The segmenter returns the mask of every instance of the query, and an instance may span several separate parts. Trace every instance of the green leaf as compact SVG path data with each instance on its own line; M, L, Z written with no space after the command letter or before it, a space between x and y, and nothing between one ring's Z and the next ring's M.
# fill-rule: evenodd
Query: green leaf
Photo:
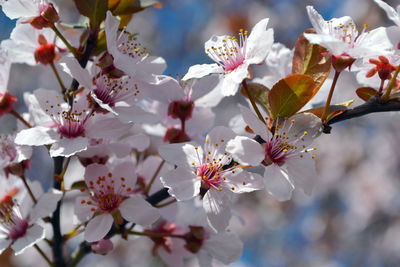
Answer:
M87 187L85 181L81 180L79 181L77 181L72 184L71 187L72 190L77 190L86 189Z
M268 88L261 84L250 82L251 83L247 83L247 87L251 95L255 101L263 107L266 111L270 112L269 109L270 111L268 100L268 95L270 90ZM248 98L248 96L242 85L240 90L241 94L245 97Z
M108 11L108 0L73 0L79 12L84 16L88 17L90 21L90 25L92 29L96 29L100 26L101 22L105 20L107 9Z
M132 14L137 13L149 7L158 7L158 8L162 7L162 5L159 1L153 0L118 0L120 1L113 0L109 0L109 5L111 10L114 15L128 15Z
M359 97L360 98L365 101L368 101L371 97L376 96L379 94L378 91L370 87L361 87L356 90L356 93Z
M293 115L303 107L314 95L314 91L317 84L310 76L299 74L292 74L282 79L274 85L270 91L268 96L268 100L270 108L272 118L275 119L278 117L282 117L287 118Z
M316 44L311 44L304 36L304 34L301 34L296 42L294 50L292 65L292 74L303 74L308 75L313 78L318 85L314 90L315 90L313 94L315 95L321 87L329 75L331 68L331 57L327 55L325 48ZM306 30L305 33L315 33L315 30Z

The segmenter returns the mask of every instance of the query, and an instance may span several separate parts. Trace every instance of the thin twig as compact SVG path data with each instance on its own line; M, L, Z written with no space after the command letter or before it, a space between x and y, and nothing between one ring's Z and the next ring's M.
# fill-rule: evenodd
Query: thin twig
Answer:
M23 118L19 113L14 110L11 110L10 113L11 114L17 119L23 123L27 128L32 128L32 125Z
M242 84L250 101L252 106L258 117L264 124L267 124L256 104L254 99L251 93L248 88L246 81L247 80L243 80Z
M63 95L65 94L67 90L63 83L61 78L53 62L52 62L49 64L53 72L54 73L58 83L61 89Z
M55 33L67 47L72 54L73 54L75 58L78 58L78 54L76 50L65 38L62 33L58 30L54 24L51 27L51 28Z
M55 266L54 265L50 260L48 257L43 251L37 244L34 244L34 247L43 258L49 265L51 267Z
M165 162L165 160L162 160L157 169L153 175L148 185L144 191L145 194L147 195L149 192L159 173L163 166Z

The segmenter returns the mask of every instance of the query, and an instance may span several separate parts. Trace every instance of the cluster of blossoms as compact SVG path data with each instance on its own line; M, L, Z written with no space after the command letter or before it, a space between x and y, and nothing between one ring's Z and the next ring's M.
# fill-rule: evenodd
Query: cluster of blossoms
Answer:
M327 21L310 5L307 10L313 30L306 30L292 50L274 41L273 29L268 28L269 18L262 19L250 31L240 30L237 37L232 35L212 36L205 44L205 53L216 63L191 66L181 80L163 74L167 63L160 57L153 56L139 43L139 35L124 26L112 8L83 12L90 20L90 27L80 32L61 23L57 6L46 0L0 1L4 14L17 21L9 40L2 41L0 52L0 116L13 115L19 122L17 131L0 139L0 253L10 246L17 255L33 245L49 264L61 266L79 261L84 253L108 254L112 249L115 235L127 240L134 236L144 236L153 242L152 256L160 257L167 266L183 266L189 259L197 257L201 266L211 266L213 261L229 264L239 259L243 246L238 236L230 230L232 218L237 217L246 223L246 218L236 214L234 205L240 194L264 190L281 202L289 200L296 188L310 195L318 179L314 141L333 119L346 111L346 106L330 104L336 83L343 71L357 72L357 80L364 86L356 92L365 102L392 103L397 102L400 85L399 74L400 14L382 1L376 0L397 26L358 31L355 22L348 16ZM12 63L23 63L33 66L44 65L53 71L60 88L38 89L23 94L28 113L20 114L13 108L17 98L8 91L8 79ZM54 163L54 186L45 193L37 181L27 175L33 150L41 146L45 147ZM224 126L215 125L214 109L224 97L236 95L240 91L252 107L237 105L238 115ZM63 245L75 236L83 241L72 256L64 255ZM69 223L60 225L60 205L73 206L74 219L61 217ZM52 257L47 256L42 250L44 239L52 246ZM45 238L50 227L54 236ZM106 47L97 46L102 37ZM71 79L70 85L65 85L66 77ZM314 98L319 90L324 96ZM332 66L334 78L329 77ZM83 9L76 0L79 11Z

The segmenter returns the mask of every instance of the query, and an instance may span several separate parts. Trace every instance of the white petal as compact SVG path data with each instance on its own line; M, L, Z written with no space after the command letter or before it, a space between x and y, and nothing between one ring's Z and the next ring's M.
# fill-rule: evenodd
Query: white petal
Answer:
M317 174L315 166L315 161L309 156L305 155L305 157L288 160L285 164L288 172L289 179L293 182L296 187L302 188L305 193L309 195L312 193L312 190L317 180Z
M234 138L235 138L236 134L229 128L222 126L215 126L209 133L206 137L206 142L204 146L205 151L218 151L219 153L223 153L225 152L225 148L228 142Z
M232 192L237 193L241 193L252 192L256 190L260 190L265 188L264 181L263 177L261 175L254 173L250 173L245 171L241 171L241 172L238 171L234 173L235 174L230 173L226 176L227 180L225 182L226 187L230 189L231 191Z
M388 5L388 4L381 0L374 0L386 13L389 19L393 21L396 25L400 27L400 15L399 11L400 11L399 9L396 13L396 10L392 7Z
M232 155L234 159L242 164L247 165L257 166L262 162L265 157L265 153L263 147L259 143L254 140L247 137L241 136L237 136L236 138L228 142L226 149L227 153L228 152Z
M78 196L75 200L75 209L74 207L75 213L76 215L81 222L85 222L87 221L93 216L94 212L92 209L93 208L97 209L96 208L96 207L92 205L87 205L88 201L92 201L90 197L86 196L80 197Z
M52 144L56 142L59 138L57 133L52 129L40 126L22 130L16 135L15 142L16 144L21 145L39 146L43 145Z
M269 141L272 137L272 135L265 124L248 108L240 105L240 110L242 114L244 120L247 125L253 130L255 134L259 135L264 141Z
M215 88L218 84L220 79L219 80L219 75L210 75L193 81L191 98L195 101L201 97L202 97L208 93Z
M0 1L2 8L3 12L11 19L14 19L22 17L28 18L29 17L37 16L39 13L39 7L36 1L16 0L7 1L1 2Z
M124 135L131 127L131 125L122 123L121 121L116 118L111 118L106 116L98 115L92 118L95 118L89 121L88 122L85 127L86 129L86 136L92 138L109 138Z
M328 33L329 31L327 23L319 13L315 10L313 6L307 6L307 10L310 21L313 27L316 31L319 34Z
M218 191L219 190L209 189L203 199L203 207L206 212L207 216L207 220L209 224L212 228L218 232L224 231L228 227L229 223L231 217L230 200L226 192Z
M115 108L114 106L114 111L118 114L118 118L121 122L126 123L150 123L152 124L158 122L159 120L156 115L153 114L145 111L141 108L137 106L116 106Z
M195 106L198 107L213 107L217 106L220 102L225 96L222 94L222 90L223 78L222 80L219 74L219 81L217 85L216 85L214 89L205 95L201 97L195 101Z
M11 66L11 62L7 52L3 49L0 49L0 63L1 61L0 70L0 94L4 94L6 92L8 85L9 75Z
M114 221L112 215L108 213L104 213L104 214L99 215L90 220L86 227L84 234L84 237L86 241L91 242L95 242L104 238L111 228Z
M26 234L22 237L18 238L11 246L14 251L15 251L15 255L18 255L24 252L24 250L32 246L36 243L43 239L45 235L44 229L40 226L36 224L29 228L28 227Z
M75 58L71 57L65 57L61 60L66 65L62 64L62 65L65 70L66 68L66 72L72 76L72 78L75 78L81 85L87 87L85 88L91 89L93 84L92 81L91 76L87 70L81 67L79 63Z
M344 53L350 53L350 48L348 44L330 35L324 34L309 34L305 33L304 35L308 40L310 43L317 44L324 47L328 50L334 55L340 55Z
M39 104L41 108L46 114L56 116L54 117L59 117L63 110L65 110L61 107L66 104L63 100L62 96L57 92L55 90L51 90L39 88L34 91L34 95Z
M213 266L212 263L212 258L210 254L205 251L201 250L197 253L197 257L199 262L199 266L202 267L208 267Z
M78 137L76 138L63 138L61 139L57 142L52 145L50 149L50 155L51 157L55 157L60 156L69 157L79 152L86 150L88 145L89 140L87 138L83 137Z
M147 226L155 222L160 216L158 210L152 206L145 200L141 196L135 195L122 202L119 207L122 217L128 221L136 223L143 226Z
M267 29L267 25L269 20L270 19L266 18L257 23L252 30L246 42L246 62L249 64L258 64L265 60L266 57L269 52L274 41L273 33L273 29Z
M187 168L191 168L194 166L199 166L202 161L203 157L203 151L201 147L197 146L187 143L179 143L177 144L172 144L164 145L160 146L158 150L161 157L165 159L168 162L177 166Z
M150 137L144 134L135 134L137 135L128 136L128 137L121 140L124 144L129 145L129 147L136 149L140 152L142 152L150 146Z
M211 108L201 107L197 107L195 106L192 114L192 118L188 120L186 126L186 130L189 136L199 136L203 139L204 134L208 132L210 128L214 125L215 118L215 114L212 110Z
M265 168L264 179L265 186L269 193L273 196L279 201L285 201L290 199L293 191L294 187L288 178L287 174L283 171L282 171L280 167L274 164L271 165Z
M107 48L110 53L115 57L119 52L118 53L116 38L117 40L117 33L120 22L117 18L112 15L111 11L107 11L107 13L105 23L105 28L107 44Z
M50 215L52 213L53 213L56 208L58 203L61 199L63 195L62 192L54 189L51 190L51 191L41 196L37 203L31 212L30 222L33 223L37 221L38 219L43 218Z
M231 233L218 233L220 234L213 235L205 241L205 249L216 259L220 261L225 264L230 264L236 261L241 257L243 248L243 244L241 240L235 235Z
M171 77L163 75L159 75L161 76L157 76L155 84L151 84L146 92L147 96L155 100L169 104L170 101L184 99L185 95L182 87L177 80Z
M222 73L224 72L222 67L221 67L217 64L198 64L200 65L195 65L190 67L188 71L182 79L183 80L188 80L194 78L201 78L210 74L218 73Z
M201 179L192 172L184 168L178 167L178 168L166 173L160 178L162 183L165 187L169 189L168 193L174 197L179 201L189 200L196 196L200 193Z

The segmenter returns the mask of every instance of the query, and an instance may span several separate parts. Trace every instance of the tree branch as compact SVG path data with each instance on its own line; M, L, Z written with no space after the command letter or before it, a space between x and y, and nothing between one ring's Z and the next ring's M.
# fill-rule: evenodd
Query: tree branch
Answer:
M323 133L330 134L332 127L329 125L339 122L362 116L373 113L383 112L396 111L400 111L400 101L392 99L382 103L379 97L371 97L370 100L363 104L355 107L351 109L346 110L342 113L334 117L326 123L328 125L323 125L322 129Z

